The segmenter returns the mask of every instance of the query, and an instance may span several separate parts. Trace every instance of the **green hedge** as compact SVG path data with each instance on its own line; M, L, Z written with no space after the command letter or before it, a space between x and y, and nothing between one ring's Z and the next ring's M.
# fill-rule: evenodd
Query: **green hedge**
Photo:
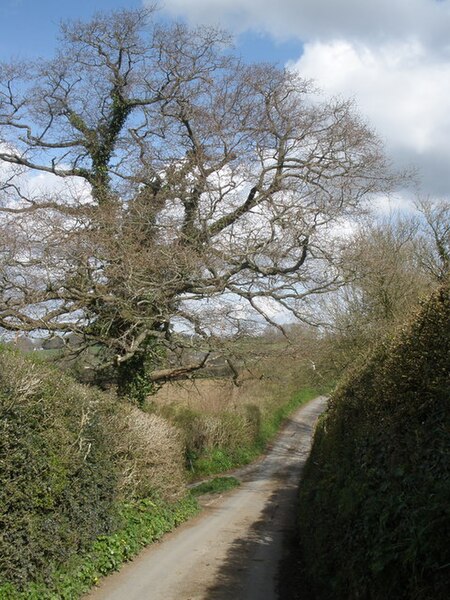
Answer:
M74 556L43 582L34 582L29 584L22 590L12 584L0 584L0 600L76 600L98 582L101 577L117 569L126 561L134 557L147 545L160 539L163 534L170 531L198 511L198 504L193 497L188 496L174 503L156 499L147 499L132 503L125 503L119 509L122 527L112 534L100 536L83 552Z
M450 555L448 542L450 507L449 433L450 425L450 291L446 286L433 296L409 324L393 339L387 341L373 353L364 365L354 371L332 397L329 408L320 421L300 489L299 518L301 553L318 600L386 600L443 600L448 598Z
M105 402L104 395L77 384L61 373L34 363L9 350L0 350L0 581L11 581L20 587L30 580L49 577L57 564L65 561L74 553L84 548L99 535L109 533L117 524L117 517L114 507L117 484L117 473L111 451L111 436L105 426L107 414L112 405Z
M75 598L101 575L115 568L145 545L172 528L195 510L195 502L185 497L184 449L179 432L162 418L142 413L138 408L120 402L112 396L80 384L50 366L0 346L0 599Z

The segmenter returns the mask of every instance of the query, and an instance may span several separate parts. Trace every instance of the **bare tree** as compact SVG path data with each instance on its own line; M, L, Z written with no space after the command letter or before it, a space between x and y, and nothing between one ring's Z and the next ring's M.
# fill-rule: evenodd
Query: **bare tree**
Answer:
M328 322L328 337L324 347L325 362L334 362L336 372L341 373L359 357L363 356L386 335L402 323L405 319L432 290L449 275L445 265L446 248L448 244L448 208L444 202L427 202L420 203L421 213L392 214L387 217L377 217L361 224L348 239L348 248L342 255L343 267L346 271L347 282L336 294L325 297L322 308Z
M75 22L62 26L62 45L54 60L0 67L0 166L2 170L0 326L9 331L75 332L83 336L85 346L101 348L105 363L116 365L128 385L133 380L160 382L205 366L215 338L239 332L249 314L277 325L277 310L303 320L306 299L337 288L343 282L336 261L334 226L359 211L363 200L390 187L393 181L376 135L357 117L348 101L319 101L310 83L291 72L268 65L245 65L229 51L227 35L214 29L157 24L152 11L122 11L109 16L98 16L88 23ZM190 365L181 356L181 349L196 343L202 348ZM57 183L45 193L36 186L37 173ZM168 351L173 364L163 364Z
M416 206L422 217L421 232L419 243L420 248L419 259L420 267L430 274L437 281L442 282L450 275L450 202L445 199L426 199L422 198L417 201Z

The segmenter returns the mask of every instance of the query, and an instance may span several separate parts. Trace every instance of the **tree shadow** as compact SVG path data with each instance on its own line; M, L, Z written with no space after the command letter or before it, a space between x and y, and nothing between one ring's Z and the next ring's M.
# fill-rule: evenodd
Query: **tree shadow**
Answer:
M204 600L275 600L279 598L286 600L293 599L295 590L307 586L296 579L293 585L284 580L290 568L295 568L296 563L295 544L296 526L295 528L297 490L302 468L309 453L309 446L304 444L291 448L289 444L290 436L275 444L268 458L254 471L242 476L249 486L258 486L268 479L268 469L271 482L277 481L277 489L270 495L258 520L245 530L245 535L235 540L229 549L225 560L218 571L214 582L207 591ZM291 421L288 426L292 432L292 438L298 440L303 434L311 436L313 425ZM301 595L302 600L313 600L311 595Z

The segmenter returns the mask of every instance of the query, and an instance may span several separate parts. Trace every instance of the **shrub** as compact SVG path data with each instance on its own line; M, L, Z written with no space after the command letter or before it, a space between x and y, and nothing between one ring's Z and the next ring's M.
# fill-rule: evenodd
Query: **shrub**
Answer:
M75 600L90 589L100 578L119 568L124 562L133 558L147 545L160 539L164 533L168 532L198 512L198 504L193 496L188 495L179 501L168 503L160 499L154 500L147 499L121 505L119 509L123 526L112 534L101 536L84 552L73 557L59 569L45 582L32 582L21 591L11 583L0 585L0 600Z
M448 597L450 556L448 543L450 472L448 460L450 413L450 290L446 287L435 294L407 326L394 338L386 341L358 368L350 375L333 396L328 410L319 424L300 490L300 526L301 552L317 596L321 600L380 600L386 598L401 600L443 600Z
M54 578L54 574L77 554L82 555L99 536L111 535L124 525L123 503L154 500L160 502L178 500L184 491L184 448L180 432L161 417L147 414L102 392L75 382L69 377L47 365L32 361L12 351L0 347L0 584L12 584L18 589L24 589L31 582L42 585Z
M123 497L139 499L156 495L166 499L177 499L185 490L184 447L181 432L167 421L158 415L145 413L135 406L129 405L122 405L121 410L114 416L114 429L117 435L116 458L120 473L119 488Z
M103 394L80 385L48 367L37 365L15 353L0 348L0 580L10 581L21 585L29 579L46 578L51 572L55 564L63 562L99 535L110 532L117 523L114 507L118 474L111 455L112 434L105 427L106 417L112 406Z

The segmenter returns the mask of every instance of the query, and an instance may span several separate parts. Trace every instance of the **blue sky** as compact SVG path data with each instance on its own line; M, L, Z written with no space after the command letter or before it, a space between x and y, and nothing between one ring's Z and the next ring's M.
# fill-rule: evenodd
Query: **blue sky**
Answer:
M324 94L354 99L362 116L368 120L384 142L389 155L398 167L412 167L418 170L421 195L450 196L450 0L296 0L164 0L163 17L182 19L193 25L208 24L223 26L235 35L237 50L247 61L265 61L287 64L308 79L313 79ZM0 60L7 60L11 57L30 58L51 55L55 46L60 21L73 18L88 19L94 12L141 6L146 0L0 0Z
M96 11L109 11L123 7L134 8L142 6L142 0L79 0L75 2L71 0L0 0L0 60L8 60L12 57L28 58L39 56L50 56L54 50L60 22L67 19L89 19ZM275 62L281 65L301 55L302 41L293 37L286 40L278 40L263 31L248 31L236 37L236 48L245 60Z
M96 11L113 10L124 6L124 0L0 0L0 59L5 60L12 56L21 57L50 56L55 46L60 21L68 19L88 19ZM125 4L129 7L137 7L142 5L140 0L127 0Z

